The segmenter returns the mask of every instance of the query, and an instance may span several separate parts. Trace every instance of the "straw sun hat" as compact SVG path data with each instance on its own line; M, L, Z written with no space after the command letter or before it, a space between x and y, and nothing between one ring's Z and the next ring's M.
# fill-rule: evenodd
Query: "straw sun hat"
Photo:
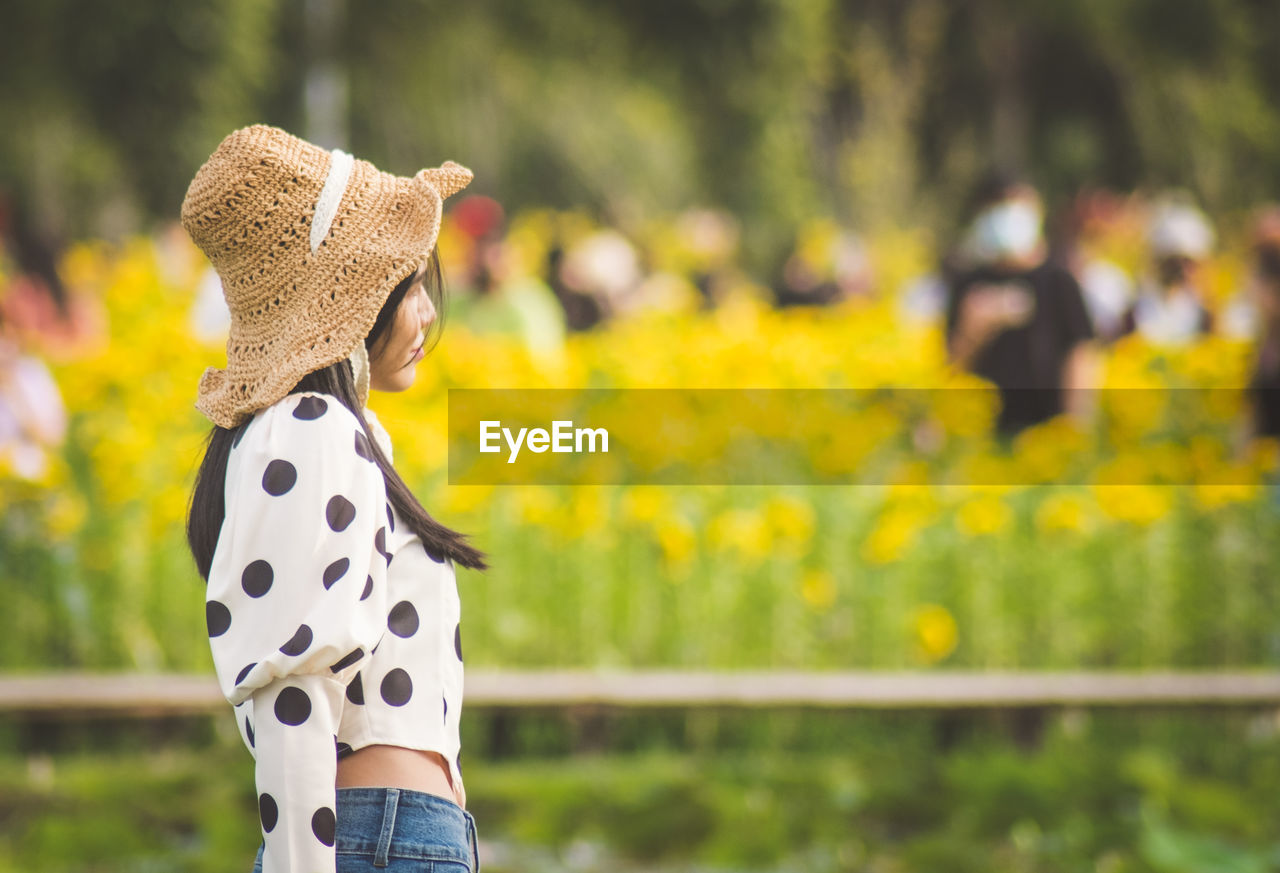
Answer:
M395 285L426 263L439 233L444 198L466 187L473 177L469 170L451 161L408 177L394 176L338 150L328 151L273 127L257 125L237 130L226 137L192 179L181 209L182 225L212 263L221 280L231 317L225 369L208 367L200 378L195 406L213 422L229 429L285 396L305 374L351 357L362 404L367 398L368 365L363 342Z

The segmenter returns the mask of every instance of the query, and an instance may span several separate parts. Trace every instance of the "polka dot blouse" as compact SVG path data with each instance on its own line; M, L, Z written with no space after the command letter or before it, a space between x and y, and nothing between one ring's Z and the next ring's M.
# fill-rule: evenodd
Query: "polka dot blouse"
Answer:
M334 840L337 757L375 742L442 753L455 786L461 782L459 726L463 680L459 600L452 561L431 554L388 503L384 481L355 415L331 395L307 392L292 394L258 412L236 439L229 457L225 491L226 511L209 574L206 614L212 654L222 692L234 708L242 737L254 758L260 817L265 846L263 873L329 873L335 869ZM373 414L365 414L383 452L391 458L391 442Z

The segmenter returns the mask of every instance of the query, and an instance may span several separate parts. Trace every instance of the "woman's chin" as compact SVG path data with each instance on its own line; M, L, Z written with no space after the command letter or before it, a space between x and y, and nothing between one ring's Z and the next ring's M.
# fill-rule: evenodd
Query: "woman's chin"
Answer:
M397 391L404 391L410 388L416 380L416 366L411 366L398 373L393 381L394 387L390 390Z
M393 393L402 392L412 387L416 379L416 372L411 366L403 372L371 382L370 389L374 391Z

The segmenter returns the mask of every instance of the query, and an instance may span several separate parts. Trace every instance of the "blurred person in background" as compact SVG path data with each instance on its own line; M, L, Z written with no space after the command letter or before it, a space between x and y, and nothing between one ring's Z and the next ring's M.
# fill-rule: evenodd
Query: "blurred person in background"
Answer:
M949 274L944 261L932 272L915 276L906 281L899 289L897 314L900 321L906 324L929 326L939 323L945 317L950 284Z
M1270 267L1272 254L1280 245L1280 206L1270 205L1259 209L1253 228L1253 243L1254 263L1245 284L1225 304L1220 318L1221 333L1229 338L1260 343L1264 338L1263 333L1267 326L1264 315L1268 303L1266 297L1274 279Z
M519 273L513 267L510 249L505 240L505 215L501 205L491 198L473 195L462 200L455 211L455 221L460 230L471 239L471 250L461 281L470 292L458 300L457 316L468 329L480 334L507 334L517 336L534 357L544 359L556 357L563 349L566 328L564 314L552 290L538 277Z
M813 305L829 305L869 295L873 286L870 259L861 237L853 232L826 221L816 221L800 230L793 252L784 263L780 280L774 291L778 307Z
M1094 331L1080 287L1069 271L1048 259L1043 230L1043 209L1038 191L1014 173L990 171L975 190L968 213L972 216L958 251L960 270L953 280L947 302L946 335L948 358L952 363L997 385L1003 404L996 423L997 433L1004 438L1065 412L1083 420L1091 414L1097 366Z
M1253 436L1280 438L1280 207L1270 207L1261 214L1255 231L1252 303L1257 312L1258 341L1249 388L1252 415L1251 430Z
M1084 190L1076 197L1071 209L1066 212L1061 238L1061 260L1071 271L1079 283L1095 334L1100 343L1109 344L1124 333L1126 315L1133 305L1136 285L1128 271L1104 252L1106 238L1124 212L1123 200L1106 190Z
M50 229L47 222L39 221L30 203L7 192L0 192L0 233L6 241L6 247L14 258L21 273L29 278L32 287L44 293L64 323L70 319L70 297L57 268L58 258L66 246L63 235Z
M592 326L620 317L640 308L643 303L640 293L642 274L639 256L635 246L621 233L612 229L601 229L575 241L558 258L555 272L559 288L572 294L589 299L598 316Z
M676 221L675 231L678 239L683 243L690 261L691 279L701 297L701 309L711 309L722 301L733 281L732 270L739 243L739 226L733 216L722 210L702 208L686 210Z
M0 197L0 237L4 242L4 272L17 268L0 291L0 320L7 321L10 338L25 349L49 360L68 361L94 352L95 348L106 341L106 307L98 297L78 291L65 283L57 267L62 250L52 235L37 233L31 226L31 219L14 210L10 199Z
M85 296L68 292L55 267L56 255L40 236L12 219L9 200L0 200L0 224L6 257L21 271L0 283L0 467L25 480L39 480L48 471L49 455L64 441L68 418L59 388L42 355L48 354L64 360L81 353L90 340L102 337L105 318L99 305L95 306Z
M61 444L66 432L66 414L59 389L48 368L42 360L24 353L8 322L0 315L0 467L8 468L19 477L31 480L40 479L47 471L49 453Z
M1184 195L1168 195L1156 204L1147 230L1147 240L1154 273L1142 279L1133 305L1126 314L1122 327L1122 334L1136 332L1150 343L1169 346L1184 345L1210 333L1214 327L1213 317L1207 305L1204 287L1204 265L1215 244L1215 233L1206 216Z
M561 240L557 239L547 251L545 270L546 281L560 304L565 318L567 331L578 332L589 330L601 322L605 316L603 304L594 296L569 287L561 277L565 258L565 249Z
M230 328L231 315L225 301L225 296L220 278L212 266L208 266L201 274L196 286L196 296L188 315L188 323L193 335L202 342L213 343L225 340Z

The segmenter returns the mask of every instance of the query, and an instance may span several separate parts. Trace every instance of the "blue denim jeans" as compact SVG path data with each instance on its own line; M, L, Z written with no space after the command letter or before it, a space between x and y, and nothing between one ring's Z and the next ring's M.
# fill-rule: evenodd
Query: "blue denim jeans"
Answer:
M446 798L425 792L395 788L358 787L337 789L335 852L337 873L467 873L480 873L475 821L471 814ZM262 873L263 849L260 845L252 873Z

